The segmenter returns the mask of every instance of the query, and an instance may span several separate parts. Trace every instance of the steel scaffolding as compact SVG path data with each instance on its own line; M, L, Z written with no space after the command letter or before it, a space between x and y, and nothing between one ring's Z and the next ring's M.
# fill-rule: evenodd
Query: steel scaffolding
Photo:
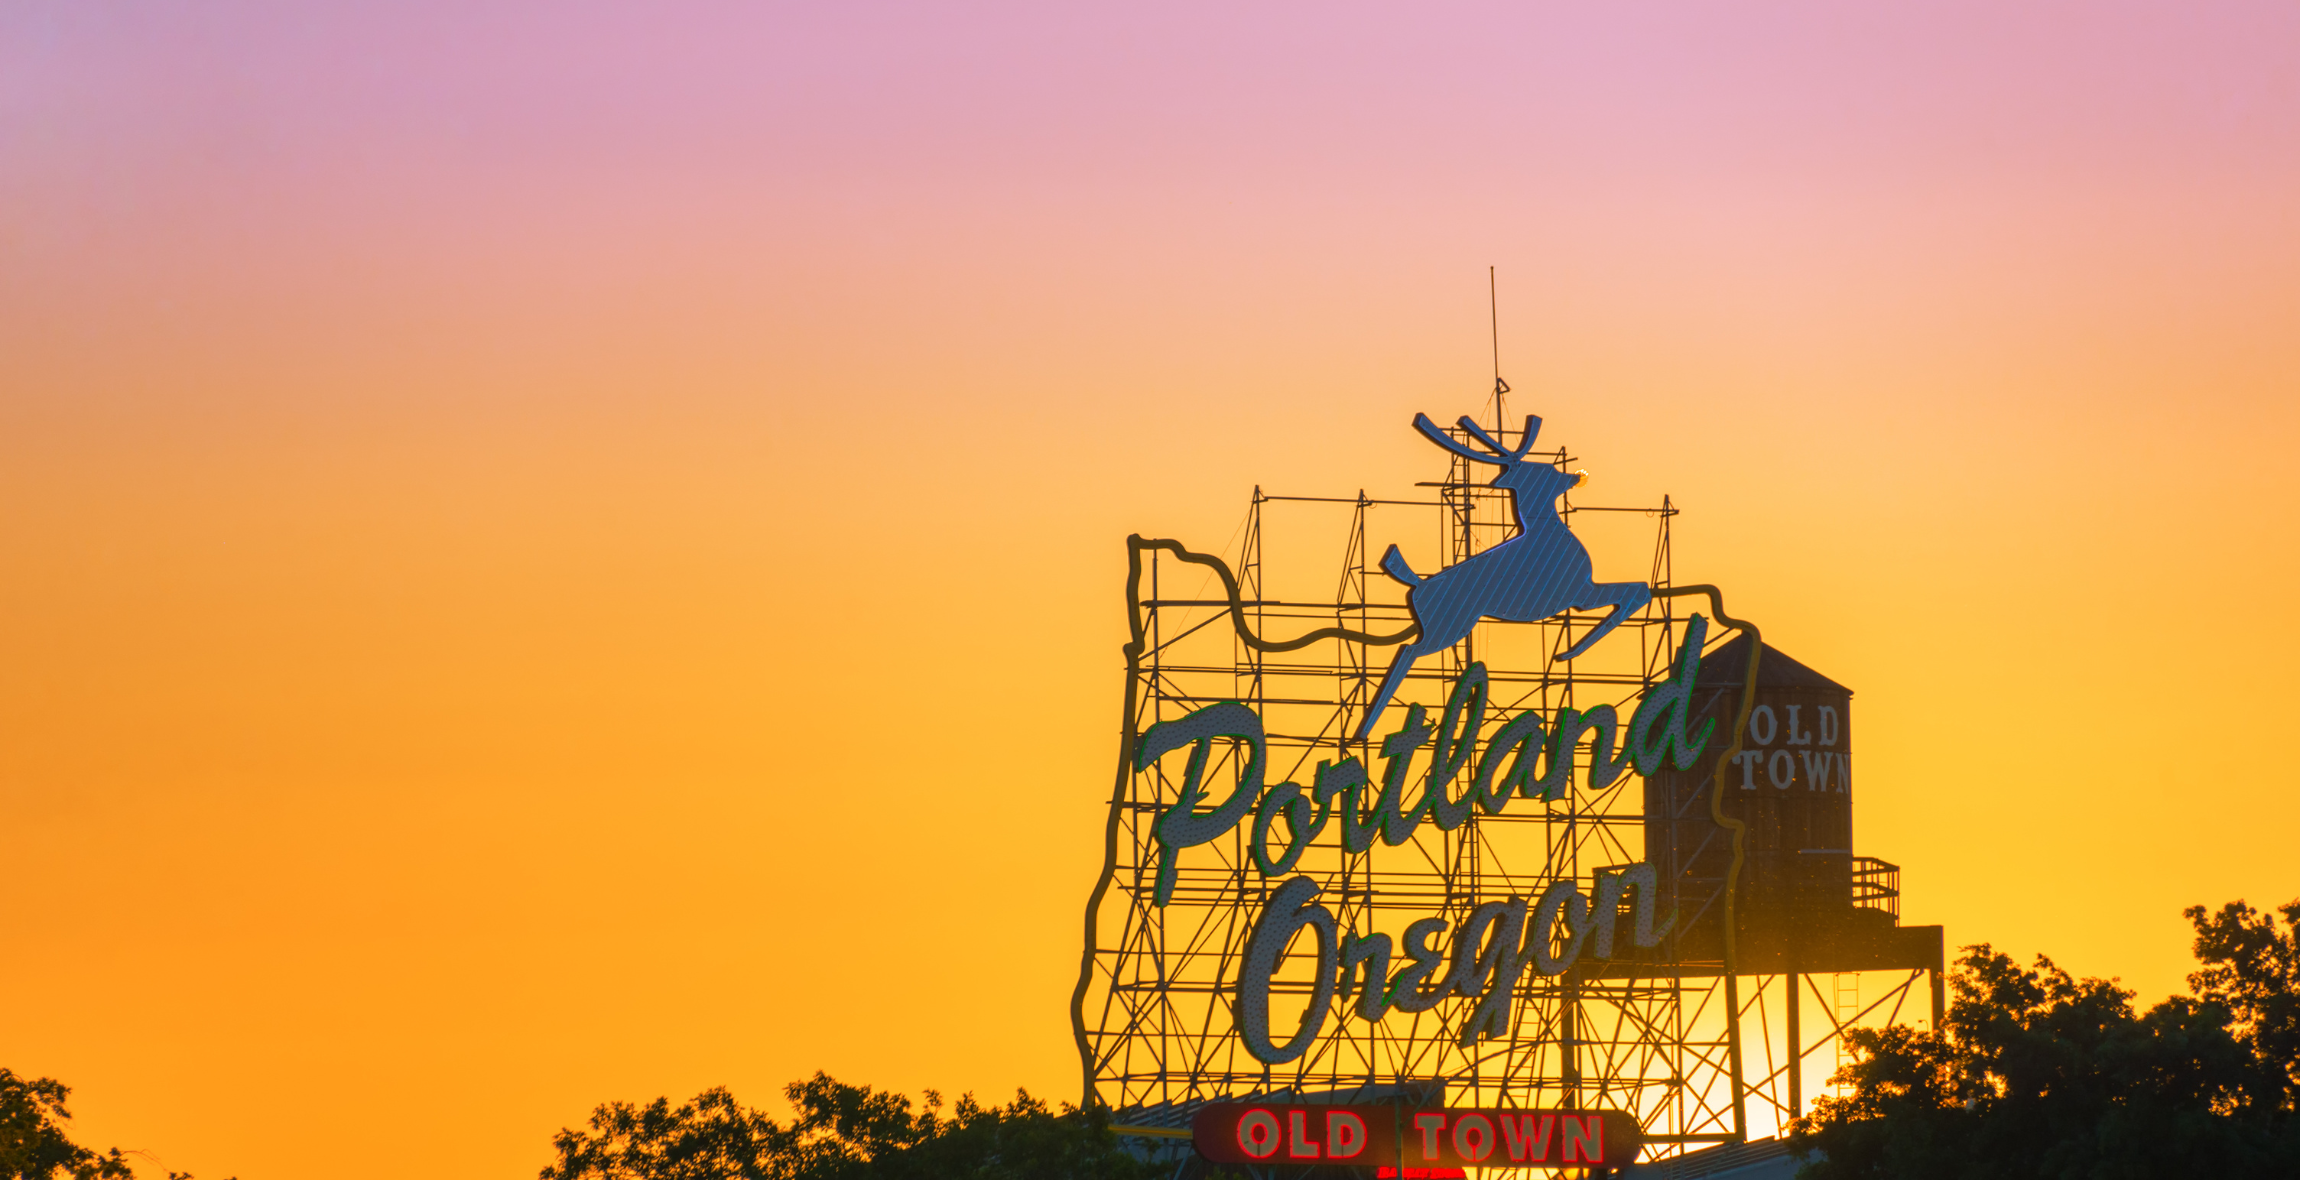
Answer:
M1236 1032L1230 1002L1251 928L1270 888L1249 857L1247 824L1183 855L1170 902L1156 906L1154 821L1180 797L1179 756L1134 773L1127 753L1149 727L1221 701L1241 701L1264 719L1268 782L1309 783L1316 763L1354 757L1379 766L1379 737L1351 740L1394 648L1349 636L1398 637L1413 625L1402 588L1378 571L1383 545L1419 539L1418 569L1447 568L1514 535L1512 500L1457 455L1422 500L1253 494L1236 546L1219 561L1169 542L1132 541L1129 605L1133 623L1121 757L1110 817L1110 865L1087 915L1087 944L1073 1012L1088 1099L1125 1112L1174 1111L1213 1097L1439 1086L1448 1105L1621 1108L1641 1120L1654 1156L1776 1133L1799 1111L1807 1082L1827 1077L1827 1047L1849 1023L1826 996L1827 1032L1807 1040L1792 975L1736 975L1722 959L1682 960L1670 942L1653 961L1586 963L1555 977L1526 972L1508 1033L1464 1047L1459 1037L1476 1001L1454 997L1429 1010L1362 1021L1339 999L1309 1054L1274 1069L1249 1056ZM1601 871L1645 861L1645 795L1634 773L1588 790L1586 750L1577 748L1572 789L1552 801L1517 799L1498 815L1477 810L1452 832L1422 823L1406 843L1346 853L1335 824L1312 843L1293 872L1315 878L1342 931L1399 933L1413 920L1438 916L1454 929L1481 901L1538 896L1555 880L1577 880L1587 893ZM1491 694L1481 741L1517 713L1614 706L1625 725L1640 695L1667 676L1690 612L1672 591L1671 505L1622 507L1576 504L1569 493L1560 509L1569 526L1650 527L1652 603L1575 661L1555 659L1598 621L1599 612L1577 612L1534 623L1483 622L1463 643L1416 665L1376 729L1394 729L1413 704L1439 713L1451 684L1473 660L1486 665ZM1288 955L1273 985L1273 1027L1296 1028L1314 985L1306 955ZM1886 983L1853 1019L1896 1018L1921 972ZM1204 780L1217 798L1242 770L1237 750L1217 748ZM1418 798L1429 771L1417 763L1405 797ZM1570 472L1575 459L1562 449L1543 458ZM1497 422L1492 432L1508 444L1524 437ZM1342 633L1297 646L1291 641L1320 630ZM1713 645L1732 633L1712 626Z

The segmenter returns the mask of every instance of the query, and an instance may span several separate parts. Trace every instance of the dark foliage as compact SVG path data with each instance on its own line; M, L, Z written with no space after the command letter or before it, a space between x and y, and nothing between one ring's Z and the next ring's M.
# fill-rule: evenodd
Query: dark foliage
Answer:
M71 1117L64 1106L70 1088L52 1079L24 1080L7 1069L0 1069L0 1180L50 1180L61 1175L78 1180L109 1180L134 1176L117 1148L104 1155L71 1143L62 1126Z
M559 1162L541 1170L541 1180L925 1180L944 1177L1017 1180L1146 1180L1151 1171L1120 1150L1103 1110L1052 1109L1021 1091L1008 1107L980 1105L971 1095L962 1096L946 1117L940 1096L929 1090L923 1112L915 1113L907 1096L844 1084L819 1073L785 1089L795 1115L787 1126L759 1110L743 1108L725 1088L715 1088L676 1108L663 1097L643 1108L616 1102L596 1108L586 1130L563 1129L555 1139Z
M2300 936L2300 900L2279 907L2285 923L2280 931L2273 916L2260 914L2241 901L2228 903L2215 915L2198 906L2184 912L2198 931L2193 952L2204 968L2188 978L2199 999L2225 1007L2234 1017L2236 1031L2263 1063L2280 1072L2287 1110L2300 1100Z
M1851 1088L1843 1097L1821 1097L1792 1133L1799 1150L1816 1153L1800 1174L1806 1180L2052 1179L2133 1180L2161 1177L2300 1177L2300 1116L2294 1111L2293 934L2238 903L2214 915L2191 909L2203 971L2191 979L2197 995L2176 997L2137 1013L2130 992L2105 979L2074 979L2042 955L2030 970L1985 945L1969 947L1952 974L1955 1000L1938 1032L1899 1026L1850 1033L1857 1060L1834 1079Z

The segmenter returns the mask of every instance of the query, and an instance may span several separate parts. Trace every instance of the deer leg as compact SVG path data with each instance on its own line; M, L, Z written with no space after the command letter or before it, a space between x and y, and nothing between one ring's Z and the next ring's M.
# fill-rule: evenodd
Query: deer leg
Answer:
M1583 653L1623 622L1631 614L1645 606L1651 599L1650 587L1642 583L1597 584L1596 589L1606 592L1606 596L1588 604L1594 606L1610 602L1614 609L1599 622L1595 628L1560 656L1560 660L1570 660Z
M1374 699L1351 740L1365 741L1390 700L1417 658L1425 652L1417 650L1418 645L1410 643L1401 647L1395 656Z
M1396 545L1392 544L1388 547L1379 563L1379 567L1393 579L1409 587L1418 586L1424 581L1423 577L1415 573L1407 563Z

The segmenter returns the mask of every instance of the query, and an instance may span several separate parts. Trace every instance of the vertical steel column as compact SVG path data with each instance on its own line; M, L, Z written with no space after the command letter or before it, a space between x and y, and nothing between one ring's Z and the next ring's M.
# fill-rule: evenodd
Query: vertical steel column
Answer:
M1788 1098L1791 1117L1802 1117L1803 1105L1802 1064L1804 1052L1801 1036L1800 1007L1800 985L1803 978L1792 969L1788 977L1785 1022L1786 1039L1789 1047Z
M1742 1012L1739 1003L1739 991L1734 964L1728 963L1725 968L1724 981L1726 1000L1729 1076L1728 1082L1732 1101L1733 1133L1736 1142L1747 1142L1746 1090L1741 1029ZM1727 946L1730 953L1731 944L1729 940Z

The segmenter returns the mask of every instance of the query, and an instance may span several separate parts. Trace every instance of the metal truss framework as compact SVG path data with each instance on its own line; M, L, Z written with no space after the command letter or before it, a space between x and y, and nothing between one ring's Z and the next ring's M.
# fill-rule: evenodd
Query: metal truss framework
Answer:
M1516 530L1510 497L1457 456L1425 501L1270 496L1256 488L1230 568L1169 543L1135 541L1134 619L1139 655L1131 659L1121 765L1112 806L1110 868L1090 905L1074 1018L1088 1099L1123 1111L1246 1094L1440 1082L1448 1104L1623 1108L1645 1125L1653 1156L1779 1132L1801 1109L1807 1082L1825 1080L1835 1061L1821 1051L1851 1024L1896 1019L1924 972L1870 979L1871 1002L1845 1007L1808 977L1734 975L1721 960L1609 965L1520 979L1512 1030L1465 1048L1458 1037L1474 1001L1455 997L1428 1011L1360 1020L1339 997L1310 1053L1275 1070L1250 1057L1237 1035L1230 1001L1247 940L1269 888L1247 852L1248 822L1218 842L1186 850L1170 904L1154 906L1155 819L1179 797L1179 756L1135 774L1124 759L1143 730L1218 701L1240 700L1262 716L1268 739L1267 781L1308 783L1318 762L1354 756L1378 768L1379 741L1350 742L1393 649L1340 635L1400 638L1413 627L1402 590L1379 573L1370 539L1408 541L1415 518L1439 569L1506 540ZM1482 901L1537 896L1555 879L1578 879L1586 891L1599 871L1644 860L1644 795L1634 774L1590 791L1584 747L1564 799L1514 801L1498 816L1477 812L1451 833L1424 823L1407 843L1347 855L1332 823L1292 871L1314 877L1344 932L1399 934L1415 918L1442 917L1452 930ZM1569 663L1554 659L1597 622L1594 612L1526 624L1486 621L1462 644L1418 663L1378 728L1394 730L1414 703L1438 712L1453 681L1473 659L1487 665L1492 694L1479 744L1516 713L1613 705L1625 723L1639 695L1665 677L1687 622L1683 604L1670 597L1672 505L1624 509L1562 504L1568 525L1651 523L1653 602L1590 652ZM1314 982L1309 955L1289 954L1273 986L1272 1028L1297 1028ZM1240 770L1235 748L1206 770L1207 795L1219 799ZM1821 1001L1822 1023L1802 1019L1812 1005L1793 1001L1800 980ZM1312 541L1278 527L1322 516ZM1427 769L1418 765L1404 797L1418 799ZM1329 571L1305 587L1300 570ZM1335 637L1291 643L1318 630Z

